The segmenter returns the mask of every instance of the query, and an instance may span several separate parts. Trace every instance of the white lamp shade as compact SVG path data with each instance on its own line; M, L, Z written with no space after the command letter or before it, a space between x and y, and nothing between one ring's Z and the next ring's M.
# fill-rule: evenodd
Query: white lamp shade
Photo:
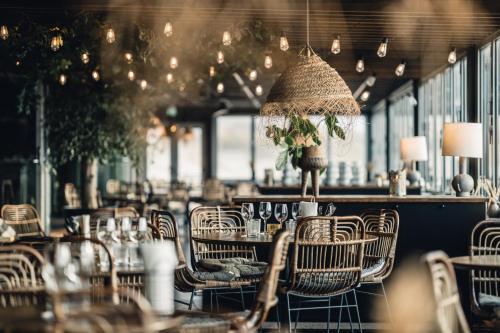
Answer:
M424 136L415 136L413 137L408 137L400 139L400 148L401 160L406 162L415 161L428 161L428 153L426 137Z
M483 127L481 123L467 123L464 122L460 123L444 123L443 138L442 156L455 156L477 158L482 158L483 154Z

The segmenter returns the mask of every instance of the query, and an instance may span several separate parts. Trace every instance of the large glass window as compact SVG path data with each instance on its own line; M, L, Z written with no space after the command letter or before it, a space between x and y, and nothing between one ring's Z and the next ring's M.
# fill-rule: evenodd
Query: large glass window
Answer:
M266 128L269 122L260 117L255 117L254 135L255 139L255 172L257 181L263 181L264 177L265 169L274 169L274 177L278 182L282 177L282 171L276 171L275 164L279 154L283 149L280 147L275 145L270 139L265 136Z
M201 128L197 127L192 128L192 135L185 137L178 142L178 179L195 188L201 186L203 175L202 167L203 163L202 158L203 140L202 136L203 132Z
M372 152L371 155L371 172L372 176L379 174L383 174L387 172L387 127L386 104L385 100L383 100L374 107L372 111L370 127Z
M396 170L401 168L402 164L400 156L400 141L402 138L414 136L414 109L416 101L412 92L404 93L390 101L389 108L389 124L390 128L389 135L389 166L390 170ZM410 85L408 90L412 91L412 85Z
M164 187L171 181L171 139L165 136L160 138L155 144L149 144L146 150L147 161L146 170L146 178L151 181L155 187Z

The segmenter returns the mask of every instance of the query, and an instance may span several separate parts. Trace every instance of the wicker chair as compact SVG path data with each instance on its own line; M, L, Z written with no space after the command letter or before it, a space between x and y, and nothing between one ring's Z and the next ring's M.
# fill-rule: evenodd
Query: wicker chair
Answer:
M364 222L366 235L377 237L376 241L366 244L364 248L363 269L361 277L361 286L355 291L373 295L384 296L389 316L391 319L391 314L383 281L389 276L392 271L394 263L399 226L399 215L396 210L386 209L370 210L365 212L360 216ZM381 294L365 290L374 285L379 285L382 292Z
M190 301L187 305L190 310L192 308L193 300L195 293L205 290L210 290L222 288L240 288L244 286L248 286L258 281L258 279L236 279L232 281L223 281L200 278L198 272L191 270L186 260L179 235L177 222L173 214L167 211L153 211L151 215L151 223L158 228L163 239L171 240L175 244L179 263L175 272L175 285L176 289L182 292L186 292L191 293Z
M330 309L355 308L357 313L359 328L361 327L356 295L354 291L361 281L361 277L365 239L365 230L363 221L357 216L338 217L334 216L319 216L300 219L296 228L291 267L291 271L289 280L283 289L287 297L289 325L291 332L291 312L297 312L296 329L299 311L311 309L328 309L327 329L330 327ZM299 307L291 307L291 296L299 300ZM332 297L340 296L340 305L331 305ZM347 300L348 293L353 295L353 302L348 305ZM304 303L314 304L311 308L303 307ZM328 305L323 305L325 301Z
M278 298L276 294L278 283L279 274L285 268L287 256L289 239L289 231L281 231L276 234L273 241L273 247L271 251L270 261L265 273L259 286L257 296L251 310L246 313L229 313L217 316L201 313L186 314L186 319L180 331L185 333L212 332L257 332L265 321L269 313L270 309L278 304Z
M136 218L141 217L136 209L137 208L132 207L128 206L130 207L125 207L115 208L114 217L118 219L120 219L124 217Z
M480 317L486 319L495 318L494 308L500 306L500 269L482 269L471 271L471 287L472 311ZM483 255L500 256L500 220L496 219L480 221L474 228L471 234L470 251L470 256ZM490 303L496 303L495 306Z
M33 206L26 204L22 204L20 205L4 205L1 210L0 214L7 224L14 228L16 232L17 236L44 236L45 234L42 227L39 215L35 208Z
M44 298L45 293L44 286L41 276L41 270L44 260L40 253L30 247L23 245L10 245L0 247L0 308L11 307L29 306L42 307L45 305Z
M436 311L437 327L439 327L441 333L471 333L461 305L454 270L447 255L441 251L436 251L426 254L424 259L429 269L432 281L433 292L436 304Z

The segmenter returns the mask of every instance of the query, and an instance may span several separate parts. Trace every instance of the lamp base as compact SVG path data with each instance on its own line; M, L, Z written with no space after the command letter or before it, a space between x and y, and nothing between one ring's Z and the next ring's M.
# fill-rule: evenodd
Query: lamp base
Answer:
M410 183L411 186L419 185L421 177L420 171L409 169L407 171L407 179Z
M474 182L473 178L469 175L465 173L460 173L453 178L452 183L452 187L455 191L457 197L469 197L471 194L471 192L474 188Z

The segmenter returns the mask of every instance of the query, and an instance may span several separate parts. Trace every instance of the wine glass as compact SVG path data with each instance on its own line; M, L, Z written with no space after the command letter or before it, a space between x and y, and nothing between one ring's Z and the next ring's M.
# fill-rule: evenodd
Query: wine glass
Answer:
M253 218L254 214L254 207L252 203L243 203L241 208L241 212L242 216L246 222Z
M280 203L275 205L274 215L276 219L280 224L280 225L287 219L288 215L288 211L287 204L284 204Z
M271 217L272 213L272 209L271 204L270 202L261 202L259 205L259 213L260 217L264 220L264 233L267 229L267 220Z
M292 203L292 213L291 211L292 217L295 221L297 218L298 213L299 209L299 203Z
M334 203L330 203L325 207L320 206L318 209L319 211L319 215L322 216L333 216L334 212L335 212L336 208L333 204Z

